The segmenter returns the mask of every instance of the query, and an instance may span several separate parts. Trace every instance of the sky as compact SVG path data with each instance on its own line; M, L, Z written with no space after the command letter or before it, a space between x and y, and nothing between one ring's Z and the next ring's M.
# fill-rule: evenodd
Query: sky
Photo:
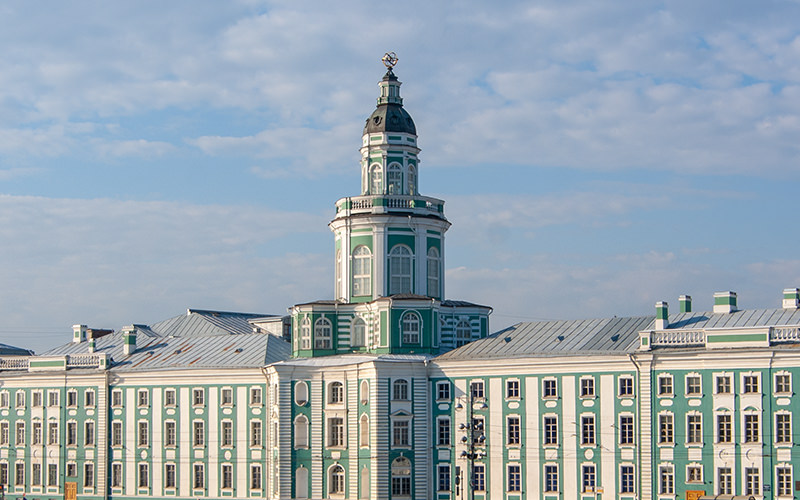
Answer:
M204 1L70 2L9 0L0 4L0 342L43 351L71 340L73 323L115 329L131 324L151 324L186 312L187 308L282 314L294 303L333 297L333 236L328 227L337 198L360 194L359 150L363 123L375 108L384 52L395 51L405 107L415 120L420 143L420 193L446 200L445 213L453 225L446 235L446 297L493 306L492 331L520 321L654 314L655 301L666 300L675 311L679 294L693 295L695 310L710 310L714 291L737 291L740 308L780 308L782 289L800 286L800 232L797 225L800 149L800 1L582 1L336 2Z

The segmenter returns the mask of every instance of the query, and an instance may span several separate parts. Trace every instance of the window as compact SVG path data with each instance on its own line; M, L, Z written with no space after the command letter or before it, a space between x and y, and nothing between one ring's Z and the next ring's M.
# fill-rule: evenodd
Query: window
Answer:
M67 422L66 433L66 446L77 446L77 422L71 421Z
M396 245L391 250L389 254L389 295L408 293L412 293L412 263L413 259L411 250L404 245Z
M449 465L438 465L438 491L450 491L450 483L451 485L450 476L450 472L451 470Z
M221 405L224 406L229 407L233 405L233 392L232 388L223 388L221 391Z
M732 392L731 383L731 375L717 375L715 381L716 379L716 390L717 394L729 394Z
M340 465L334 465L330 470L329 494L334 495L339 494L344 494L345 490L345 473L344 468Z
M165 487L171 489L176 488L176 468L175 464L170 463L165 465Z
M791 413L778 413L775 417L775 442L779 444L787 444L792 442Z
M506 398L511 399L518 399L520 392L519 384L519 380L506 380Z
M41 464L39 463L33 463L31 470L31 486L41 486L42 475Z
M48 464L48 486L58 486L58 480L59 476L58 471L58 465L53 463Z
M732 417L728 412L723 414L717 414L717 443L728 443L732 442Z
M315 349L332 349L332 323L326 318L320 318L316 320L314 327L314 345Z
M430 297L440 297L440 259L439 250L434 247L430 247L427 253L427 292Z
M451 443L450 436L451 432L451 423L449 417L441 417L437 419L437 445L442 446L449 446Z
M84 487L94 487L94 463L86 463L84 466Z
M165 446L170 447L174 447L177 445L176 436L176 421L165 421L165 429L164 442Z
M56 407L60 405L59 400L59 392L57 391L48 391L48 406L52 407Z
M329 395L328 400L329 404L340 404L344 402L344 385L340 382L333 382L329 384Z
M403 315L401 323L402 339L403 344L411 344L416 345L420 344L420 320L418 315L413 312L408 312Z
M85 421L85 429L84 444L87 446L94 446L95 442L95 423L92 421Z
M361 404L366 405L369 401L369 384L367 380L362 380L360 386L361 400Z
M402 173L398 164L393 164L388 167L387 172L387 182L388 194L393 194L397 195L402 194Z
M262 422L258 420L252 420L250 423L250 447L262 447Z
M356 317L353 322L351 328L351 347L362 347L366 346L366 324L364 320L358 317Z
M545 465L544 470L544 491L546 492L553 493L558 492L559 482L558 465Z
M372 256L370 251L366 246L360 245L353 252L353 296L363 296L371 294L371 278Z
M693 483L702 484L703 482L702 465L696 464L692 464L687 466L687 470L686 479L687 483Z
M9 422L5 421L0 422L0 445L4 446L9 444Z
M619 431L619 441L621 445L630 445L634 444L634 420L632 415L622 415L619 419L620 428Z
M16 408L24 408L25 406L25 392L20 390L15 393L15 404Z
M42 402L43 398L43 395L41 391L35 391L33 392L32 393L32 407L39 407L43 406Z
M595 415L585 415L581 417L581 445L595 445Z
M121 407L122 405L122 391L118 389L114 389L111 393L111 403L112 407Z
M10 404L10 400L9 393L8 391L1 391L0 394L0 408L6 409L9 408Z
M193 471L193 489L204 489L205 483L204 464L194 464Z
M760 469L751 467L747 467L745 470L745 495L760 495Z
M34 421L32 424L32 445L42 445L42 423L39 421Z
M413 165L409 165L408 174L408 195L416 195L416 173Z
M114 488L122 488L122 463L113 463L111 470L111 486Z
M393 420L392 425L392 442L393 446L409 446L410 442L410 422L407 420Z
M383 193L382 184L382 171L380 165L374 164L370 169L370 177L371 181L370 188L370 194L374 195Z
M221 487L224 489L232 489L233 477L233 470L231 464L222 464L222 482Z
M193 446L197 447L204 446L205 444L204 421L193 421Z
M391 487L393 496L411 496L411 463L408 458L401 456L394 460L391 467Z
M731 495L733 490L732 471L731 467L720 467L717 474L718 495Z
M594 492L596 483L596 469L594 464L588 464L582 466L582 482L583 492Z
M789 394L792 392L791 385L791 375L788 373L779 373L775 375L775 393L782 394Z
M666 413L658 415L659 429L659 444L674 444L674 418L672 414Z
M485 491L485 465L481 464L473 464L473 472L474 490L479 491Z
M580 396L583 398L590 398L595 396L595 379L590 377L580 378Z
M672 466L663 466L659 468L659 494L674 494L674 470Z
M193 396L192 401L193 406L203 406L205 403L205 393L204 389L200 388L195 388L192 392Z
M87 408L91 408L95 407L96 403L96 394L94 390L89 389L85 392L84 397L85 401L85 405Z
M139 389L138 394L137 405L140 407L144 407L148 406L149 402L149 394L147 390L145 389Z
M298 381L295 385L295 403L300 406L305 405L308 400L308 385L303 381Z
M543 398L558 398L557 385L557 381L554 379L544 379L543 382Z
M370 443L369 442L369 436L370 432L369 423L369 419L367 415L363 414L360 419L360 427L359 442L359 446L364 447L368 447Z
M333 417L328 419L328 431L329 433L328 446L333 447L343 447L345 442L344 427L344 419L340 417Z
M743 392L746 394L752 394L759 393L759 375L743 375Z
M25 486L25 462L16 462L15 465L15 484L18 486Z
M250 405L257 406L262 405L262 389L259 387L251 387L250 390Z
M483 381L472 381L470 385L470 391L472 399L484 399L485 395L484 394L484 385Z
M472 331L471 327L467 321L462 320L457 323L455 333L456 347L460 347L469 343L472 339Z
M507 419L507 444L511 446L516 446L520 444L520 416L508 416Z
M8 463L4 462L0 462L0 484L7 485L9 484L8 467Z
M66 394L66 403L67 407L72 408L77 407L77 404L78 394L76 390L69 390Z
M143 488L147 488L149 485L149 467L147 463L140 463L138 467L138 487Z
M138 424L138 446L148 446L149 442L149 423L146 421L139 421Z
M627 377L620 377L618 381L619 387L619 397L634 397L634 382L633 378Z
M701 377L696 374L690 374L692 375L687 375L685 379L686 383L686 396L697 396L701 395Z
M521 469L520 465L507 465L508 482L508 486L507 491L512 492L517 492L521 491Z
M408 387L408 383L405 379L400 379L393 382L393 400L409 400Z
M759 414L744 414L744 442L748 443L751 442L760 442Z
M557 417L553 416L547 416L543 418L544 424L543 426L544 430L544 437L543 441L545 445L558 445L558 426Z
M311 349L311 329L310 322L309 318L305 317L301 323L300 331L301 345L300 349Z
M437 386L437 400L450 400L450 382L438 382L436 388Z
M59 443L59 426L57 422L48 422L48 445L54 445Z
M233 431L233 423L227 420L222 422L221 443L221 447L233 447L234 440Z
M792 496L792 471L791 467L785 466L781 466L776 469L776 492L778 496Z
M251 490L258 490L262 489L262 469L260 464L251 464L250 485Z
M112 421L111 428L111 446L122 446L123 442L123 425L121 421Z
M17 446L21 446L25 445L25 422L19 421L16 424L16 436L15 443Z
M689 414L687 417L687 444L702 444L702 416L699 414Z
M472 444L478 446L484 444L485 440L484 416L473 416L471 425L472 435Z
M294 444L295 448L307 448L309 445L309 422L305 415L299 415L295 420L294 424L295 428L295 442Z
M634 465L620 465L620 493L635 493L635 484Z

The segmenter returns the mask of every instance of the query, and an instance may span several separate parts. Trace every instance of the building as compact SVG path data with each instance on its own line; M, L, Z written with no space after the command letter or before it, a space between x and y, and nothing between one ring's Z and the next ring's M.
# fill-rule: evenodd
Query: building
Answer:
M666 301L656 304L655 314L638 317L520 323L490 336L489 307L445 298L444 266L446 221L443 201L419 194L420 164L415 123L403 106L393 60L388 58L377 104L362 133L361 194L339 199L330 228L334 234L335 298L294 305L287 316L194 310L153 325L129 325L114 333L75 325L71 342L38 356L24 351L0 352L0 481L7 497L86 499L150 498L377 499L601 499L796 498L798 461L794 383L800 372L800 289L784 289L781 308L740 311L735 292L717 293L713 312L693 312L689 296L679 298L679 312L670 313Z

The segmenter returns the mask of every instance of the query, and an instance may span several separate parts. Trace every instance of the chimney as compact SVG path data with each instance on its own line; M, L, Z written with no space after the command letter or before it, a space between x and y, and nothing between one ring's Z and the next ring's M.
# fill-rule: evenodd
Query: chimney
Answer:
M687 313L692 312L692 299L690 295L680 295L679 298L680 313Z
M725 292L718 292L714 293L714 300L713 313L731 313L737 311L737 296L736 292L730 291Z
M788 288L783 290L783 296L782 307L785 309L796 309L800 308L800 288Z
M88 352L90 353L94 353L96 348L95 338L91 338L88 343Z
M662 330L668 328L669 324L668 319L668 303L664 301L660 301L655 304L656 309L655 330Z
M129 355L136 350L136 329L134 325L124 327L122 331L123 333L124 350L124 354Z
M85 325L73 325L73 338L72 343L80 343L86 340L88 327Z

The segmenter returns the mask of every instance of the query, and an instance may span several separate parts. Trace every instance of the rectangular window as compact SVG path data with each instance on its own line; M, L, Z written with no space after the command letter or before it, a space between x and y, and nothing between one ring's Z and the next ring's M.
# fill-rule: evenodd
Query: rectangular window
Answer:
M233 392L232 388L223 388L221 392L221 402L222 406L233 406Z
M113 389L111 395L111 406L114 407L121 407L123 398L122 397L122 391L118 389Z
M203 406L205 398L204 397L204 390L200 388L195 388L197 389L193 389L193 397L192 402L193 406Z
M658 418L659 426L659 444L670 444L674 443L674 418L672 414L660 414Z
M594 378L587 377L580 379L580 396L584 398L595 397L595 389Z
M39 407L43 406L42 402L43 398L42 392L40 391L35 391L33 392L32 393L32 407Z
M69 477L76 477L77 475L77 464L73 462L68 462L66 465L66 476Z
M138 467L138 487L143 488L147 488L149 485L149 467L147 463L140 463Z
M701 377L698 375L687 375L685 379L686 383L686 396L697 396L701 395Z
M94 487L94 463L85 463L84 466L84 487Z
M138 424L138 446L148 446L149 442L149 423L146 421L139 421Z
M21 446L25 445L25 423L19 420L16 424L16 436L15 443L17 446Z
M137 406L142 407L147 407L149 404L149 392L145 389L140 389L138 392Z
M620 493L635 493L635 485L634 466L630 465L620 465Z
M41 463L33 463L31 470L31 486L41 486L42 474Z
M257 420L253 420L250 424L250 446L255 447L262 447L262 422Z
M691 414L687 416L687 444L702 444L702 416L698 414Z
M687 483L696 483L700 484L703 483L702 465L691 465L687 467Z
M49 464L47 469L48 473L48 486L58 486L58 476L59 478L58 469L58 464Z
M776 421L775 438L776 443L785 444L792 442L791 415L790 413L780 413L775 416Z
M483 381L471 381L470 387L471 397L474 399L482 399L485 397L484 392L484 385Z
M659 469L659 494L674 494L674 471L672 466L664 466Z
M543 382L543 398L558 398L557 382L555 379L544 379Z
M95 442L95 423L92 421L85 422L85 427L84 444L87 446L94 446Z
M621 445L629 445L634 444L634 421L633 416L629 415L622 415L619 419L620 428L619 441Z
M589 465L584 465L582 468L582 492L594 492L596 483L596 472L595 465L591 464Z
M634 397L634 382L633 378L629 377L620 377L618 381L619 387L619 397Z
M473 473L474 489L477 491L485 491L485 465L481 464L474 464L473 467Z
M331 447L344 447L344 419L339 417L333 417L328 419L328 431L329 435L328 444ZM393 422L394 432L397 432L397 422ZM396 436L394 442L396 445Z
M223 464L222 467L222 485L221 485L223 489L232 489L233 481L233 469L231 464Z
M585 415L581 417L581 445L595 445L595 415Z
M251 490L258 490L262 489L262 469L260 464L251 464L251 477L250 486Z
M732 469L729 467L722 467L718 469L717 475L718 495L731 495L733 490L732 473Z
M54 445L59 443L59 427L57 422L48 422L48 445Z
M450 476L450 465L438 465L438 490L443 492L450 491L450 483L451 485Z
M262 404L262 389L259 387L252 387L250 390L250 405L258 406Z
M508 465L507 469L508 477L508 486L507 491L512 492L517 492L521 491L521 469L520 465Z
M779 394L789 394L792 392L791 385L791 375L787 373L775 374L775 392Z
M394 446L408 446L410 441L409 438L409 420L394 420L392 424L393 428L393 438L392 442Z
M8 485L9 483L8 478L9 480L8 471L9 473L8 467L8 463L2 462L0 462L0 484L4 485Z
M42 423L39 421L34 421L32 424L32 445L42 445Z
M113 463L111 473L111 486L115 488L122 488L122 463Z
M95 391L90 389L85 392L85 406L88 408L94 408L96 405L96 395Z
M174 447L177 445L176 438L176 421L165 421L165 429L164 442L165 446L170 447Z
M793 494L792 489L792 471L791 467L778 467L776 470L776 477L777 483L776 492L778 496L790 496Z
M450 437L450 419L446 417L437 419L437 445L442 446L448 446L451 444Z
M16 462L15 465L15 485L20 487L24 487L25 483L25 462Z
M519 416L509 416L507 419L507 445L520 445L520 420Z
M743 392L747 394L752 394L759 393L759 375L744 375L743 378Z
M484 419L481 415L477 417L473 417L472 422L472 441L473 445L483 445L485 440L485 434Z
M728 443L732 442L732 418L730 414L718 414L717 417L717 442L722 443Z
M76 390L69 390L66 395L66 406L72 408L77 407L77 402L78 394Z
M0 394L0 408L6 409L10 407L10 401L9 392L7 391L1 391Z
M436 388L437 386L437 400L450 400L450 382L438 382Z
M60 406L59 400L60 400L58 391L48 391L48 406L52 407L56 407Z
M751 443L760 442L759 415L755 414L744 414L744 442Z
M194 464L194 472L193 487L196 489L203 489L205 485L204 470L204 464Z
M745 495L759 495L761 487L760 486L760 469L756 468L749 468L745 468Z
M116 447L118 446L122 446L123 442L123 425L121 421L112 421L111 436L111 445Z
M543 441L545 445L557 445L559 441L558 440L558 428L557 417L550 416L548 417L544 417L544 423L543 427L544 431Z
M230 421L222 421L222 427L221 446L226 447L232 447L234 442L233 433L233 423Z
M731 375L716 375L716 394L728 394L732 393L731 380Z
M518 399L520 395L520 389L519 380L506 380L506 399Z
M205 445L204 421L193 421L193 446L198 447Z
M165 487L171 489L176 487L176 468L175 464L170 463L165 465Z
M559 480L558 465L545 465L544 470L544 491L549 493L553 493L558 492L559 484Z
M168 407L172 407L176 406L176 393L175 389L166 389L164 393L164 404Z
M25 406L25 392L20 390L18 390L15 394L15 404L16 408L24 408Z
M5 421L0 422L0 445L4 446L9 444L9 422Z
M77 446L77 422L71 421L67 422L66 433L66 442L67 446Z

